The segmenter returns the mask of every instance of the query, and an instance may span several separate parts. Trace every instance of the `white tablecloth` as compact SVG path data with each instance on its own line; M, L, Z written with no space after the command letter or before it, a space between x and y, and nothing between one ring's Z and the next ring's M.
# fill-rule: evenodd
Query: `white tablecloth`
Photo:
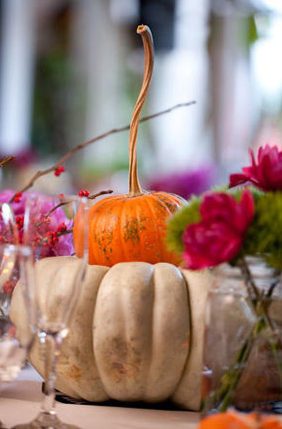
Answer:
M142 429L196 429L199 417L197 413L181 411L168 411L104 406L82 405L74 405L57 403L57 411L60 418L67 423L72 423L77 425L83 429L117 429L121 428ZM39 411L42 396L41 389L41 380L32 369L23 370L17 381L1 386L0 409L0 418L6 427L11 427L16 424L20 423L27 422L34 418Z

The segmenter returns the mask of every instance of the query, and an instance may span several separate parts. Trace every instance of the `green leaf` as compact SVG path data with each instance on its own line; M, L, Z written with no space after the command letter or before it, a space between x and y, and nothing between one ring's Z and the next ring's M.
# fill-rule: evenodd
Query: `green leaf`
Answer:
M199 222L200 218L199 207L202 200L198 197L194 197L189 200L188 205L176 212L169 222L167 228L167 234L166 241L168 246L170 250L180 253L184 252L183 251L183 247L182 236L184 231L188 225Z
M254 220L247 233L241 253L247 255L261 254L265 256L266 261L275 268L282 269L282 192L262 192L260 193L253 193L255 200L255 215Z

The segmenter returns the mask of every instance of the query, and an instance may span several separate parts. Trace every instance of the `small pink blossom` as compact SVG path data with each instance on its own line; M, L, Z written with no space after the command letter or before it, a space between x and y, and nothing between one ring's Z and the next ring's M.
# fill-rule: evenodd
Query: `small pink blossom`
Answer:
M246 190L242 194L241 201L236 201L234 197L230 195L222 193L216 193L205 196L200 208L201 219L199 223L188 226L183 234L184 252L183 256L188 268L193 269L200 269L215 266L223 262L227 262L236 257L240 250L247 230L253 219L254 215L254 203L252 195L250 191Z
M251 166L242 168L242 173L230 175L230 180L229 187L232 187L250 182L259 188L265 191L271 191L282 190L282 151L276 146L271 147L268 145L259 148L256 161L253 150L249 150L251 161Z

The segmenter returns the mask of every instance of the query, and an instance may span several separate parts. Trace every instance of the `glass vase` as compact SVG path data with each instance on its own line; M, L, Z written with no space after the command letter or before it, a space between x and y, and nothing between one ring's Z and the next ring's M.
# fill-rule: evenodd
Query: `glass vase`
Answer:
M206 415L212 412L223 412L230 408L234 408L240 411L259 411L277 413L282 413L282 290L281 273L271 268L261 258L247 258L241 267L232 267L226 264L214 269L213 283L210 290L207 302L203 366L202 399L202 414Z

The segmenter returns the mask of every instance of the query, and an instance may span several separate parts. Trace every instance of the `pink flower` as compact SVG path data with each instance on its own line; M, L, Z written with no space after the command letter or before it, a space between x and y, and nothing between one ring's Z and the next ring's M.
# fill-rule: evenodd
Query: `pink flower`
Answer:
M184 248L184 254L183 256L188 268L193 269L200 269L215 266L223 262L227 262L233 259L240 251L246 232L254 217L254 203L251 191L245 190L239 202L232 196L224 193L216 193L205 196L203 201L200 207L201 221L196 224L189 225L184 232L183 236Z
M270 147L268 144L264 147L260 147L258 151L257 162L255 158L253 150L250 150L251 166L242 168L243 174L234 174L230 175L230 180L229 187L233 187L248 182L252 183L259 188L265 191L269 191L282 190L282 151L279 151L277 146Z
M203 221L206 222L229 224L236 233L243 234L253 219L254 211L254 203L251 191L245 190L242 194L241 200L239 202L231 195L224 193L220 193L206 194L200 207L200 213Z

